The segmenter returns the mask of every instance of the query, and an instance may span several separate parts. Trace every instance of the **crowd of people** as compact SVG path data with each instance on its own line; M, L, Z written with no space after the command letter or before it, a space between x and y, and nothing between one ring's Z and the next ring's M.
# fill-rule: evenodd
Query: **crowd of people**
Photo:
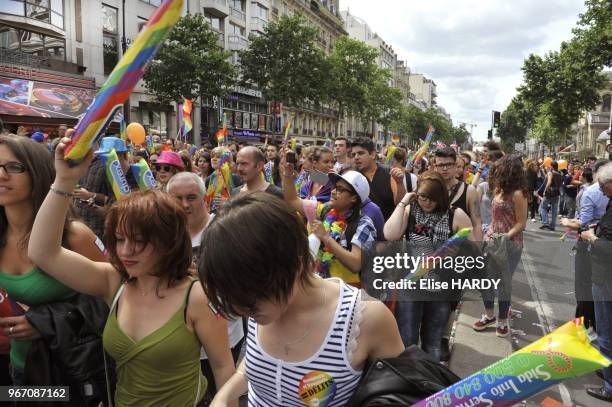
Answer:
M235 405L247 393L249 406L289 406L304 403L303 389L312 372L322 372L335 383L330 405L345 406L360 384L365 368L375 359L398 357L408 346L417 345L434 361L448 362L451 356L449 337L462 292L455 292L450 298L433 289L414 297L406 295L391 301L380 301L368 296L363 267L368 251L381 242L402 241L429 256L461 230L470 229L468 240L481 252L505 252L495 271L503 277L497 289L482 290L483 316L472 325L479 333L493 327L498 338L508 336L512 327L512 276L520 263L526 226L538 216L542 229L555 230L558 222L577 231L575 266L577 312L598 335L601 353L612 359L612 274L605 268L605 242L612 240L612 164L604 160L577 162L533 161L501 150L500 145L489 140L480 153L441 147L409 166L411 151L398 145L391 151L377 151L372 139L335 138L333 146L248 145L234 142L212 148L198 148L177 140L154 139L151 147L130 146L120 137L107 137L77 166L62 160L69 138L42 139L4 133L0 137L0 288L21 306L25 314L0 318L2 350L3 385L66 384L83 391L71 392L75 405L90 405L113 398L116 405ZM114 148L132 193L117 201L101 155ZM141 191L129 165L145 158L155 177L157 188ZM612 402L612 367L603 370L604 385L586 390L594 397ZM71 324L45 323L59 312L71 312L87 329ZM73 361L75 343L80 345L78 359Z

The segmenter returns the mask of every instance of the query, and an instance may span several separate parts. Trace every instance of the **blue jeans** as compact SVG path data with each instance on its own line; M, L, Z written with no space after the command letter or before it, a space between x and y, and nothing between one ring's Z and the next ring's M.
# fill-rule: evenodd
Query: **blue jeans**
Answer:
M435 359L440 361L441 351L441 339L443 335L450 312L450 302L446 301L398 301L396 305L396 318L401 337L405 347L412 345L418 345L420 339L422 349Z
M545 226L547 223L550 229L555 230L556 220L558 212L559 202L559 196L551 198L545 197L543 201L542 200L541 211L542 222ZM552 218L549 224L548 217L547 209L548 205L551 205L551 214Z
M612 361L612 281L604 285L592 284L592 291L595 309L595 316L597 323L597 330L599 349L602 354ZM612 367L604 368L604 387L606 391L612 393Z
M499 285L498 291L503 291L505 295L499 295L498 302L498 319L507 319L509 310L511 303L510 299L512 290L510 278L510 287L503 287L503 278ZM511 277L516 269L520 261L522 253L522 246L521 249L513 252L509 252L508 259L508 267L507 271ZM492 289L482 292L484 307L489 310L494 309L494 301L496 294L496 290Z

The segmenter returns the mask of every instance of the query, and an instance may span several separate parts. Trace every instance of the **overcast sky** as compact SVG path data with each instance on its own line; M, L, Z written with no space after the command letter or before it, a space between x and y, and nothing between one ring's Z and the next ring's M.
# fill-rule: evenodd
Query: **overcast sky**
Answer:
M475 139L484 140L490 126L491 110L503 111L510 102L522 80L521 67L524 59L531 53L543 54L550 50L558 50L561 42L572 37L571 31L585 7L583 0L400 0L340 0L341 10L349 10L351 14L362 19L382 38L393 47L399 58L406 61L412 72L421 73L434 80L437 86L437 102L450 113L456 126L460 122L475 123L473 134Z

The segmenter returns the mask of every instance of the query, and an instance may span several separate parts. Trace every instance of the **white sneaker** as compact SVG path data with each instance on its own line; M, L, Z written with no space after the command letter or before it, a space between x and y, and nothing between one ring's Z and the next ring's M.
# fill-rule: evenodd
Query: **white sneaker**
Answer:
M536 219L534 218L531 219L532 222L536 222Z

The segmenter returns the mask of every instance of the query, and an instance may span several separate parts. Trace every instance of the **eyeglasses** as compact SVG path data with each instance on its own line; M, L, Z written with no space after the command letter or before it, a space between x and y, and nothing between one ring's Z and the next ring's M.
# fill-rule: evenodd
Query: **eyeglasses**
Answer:
M167 165L155 165L156 171L161 171L170 172L174 170L174 167Z
M417 193L417 199L425 203L430 203L434 201L430 198L430 197L425 194L421 193Z
M339 186L335 186L334 189L337 193L341 193L346 192L352 193L353 192L349 189Z
M435 167L443 169L449 169L456 166L456 163L454 162L452 163L447 163L439 164L435 164Z
M0 168L3 168L6 173L14 174L23 173L27 170L26 166L20 163L14 162L10 163L9 163L2 165L0 165Z

